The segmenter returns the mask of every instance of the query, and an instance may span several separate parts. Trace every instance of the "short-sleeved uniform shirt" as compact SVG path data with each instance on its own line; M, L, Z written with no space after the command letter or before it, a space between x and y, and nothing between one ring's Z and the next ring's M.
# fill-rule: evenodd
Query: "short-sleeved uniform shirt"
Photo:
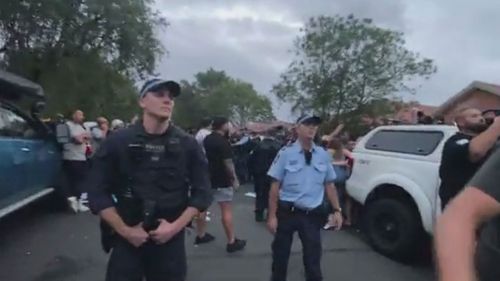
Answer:
M443 148L441 164L439 172L441 180L440 190L439 192L443 207L461 191L472 177L482 165L482 161L474 163L469 160L469 145L473 137L459 132L447 140Z
M491 220L482 228L476 250L476 260L477 268L481 281L500 280L500 215ZM468 185L478 188L495 199L500 202L500 151L496 149L496 152L490 156L488 160L473 178Z
M295 207L310 209L316 208L322 204L324 198L325 188L325 183L332 182L335 180L336 176L331 164L332 160L330 155L324 148L314 145L312 148L312 155L311 162L308 166L305 159L304 152L299 142L295 143L284 148L279 152L269 170L268 175L281 183L279 197L280 200L294 203Z
M209 165L209 169L212 187L213 188L226 188L232 186L232 183L224 162L225 160L233 158L232 148L228 140L223 136L216 132L214 132L207 136L204 141L204 146L206 155Z

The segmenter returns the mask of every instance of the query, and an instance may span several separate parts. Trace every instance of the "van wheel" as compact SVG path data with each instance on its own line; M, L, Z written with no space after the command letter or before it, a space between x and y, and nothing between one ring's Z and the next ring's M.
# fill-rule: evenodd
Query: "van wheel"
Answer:
M418 215L412 207L407 203L391 199L381 199L368 204L365 215L365 226L369 241L375 250L391 258L401 261L408 261L415 257L418 250L424 239L422 239L424 233Z

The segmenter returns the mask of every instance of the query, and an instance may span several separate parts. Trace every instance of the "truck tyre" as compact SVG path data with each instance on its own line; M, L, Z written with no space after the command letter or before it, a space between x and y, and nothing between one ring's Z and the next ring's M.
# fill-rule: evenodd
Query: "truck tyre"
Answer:
M394 199L380 199L368 204L365 215L365 227L369 242L376 251L393 259L404 262L412 260L416 255L422 244L424 233L421 224L419 215L409 202L401 201Z

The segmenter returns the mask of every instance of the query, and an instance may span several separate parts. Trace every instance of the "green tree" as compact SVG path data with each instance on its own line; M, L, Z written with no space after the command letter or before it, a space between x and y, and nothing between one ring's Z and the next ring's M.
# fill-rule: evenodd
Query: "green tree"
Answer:
M176 102L176 107L174 117L175 122L186 127L197 127L202 119L206 117L211 117L219 115L226 116L239 125L243 125L250 121L269 121L274 119L271 102L267 97L258 94L250 83L229 77L224 71L219 71L210 69L205 72L201 72L195 75L195 81L191 83L184 81L182 83L183 92Z
M157 27L166 27L166 21L156 12L151 9L152 0L109 0L105 1L95 0L34 0L30 1L4 0L0 12L0 64L8 70L40 83L46 90L49 101L48 112L53 113L79 108L83 109L91 117L102 114L112 117L128 117L133 114L135 103L133 95L136 91L134 81L152 74L156 66L156 62L163 50L154 33Z
M351 15L345 18L340 16L332 17L322 16L310 19L302 30L303 34L297 38L294 45L295 53L295 58L285 73L281 75L280 82L274 86L273 91L280 100L292 103L294 112L302 112L311 111L327 119L338 119L347 113L355 111L374 100L379 100L392 96L396 93L407 91L414 94L415 90L408 82L415 78L422 77L427 78L437 70L432 60L420 57L417 53L407 50L404 45L403 33L381 28L374 25L370 19L360 20Z

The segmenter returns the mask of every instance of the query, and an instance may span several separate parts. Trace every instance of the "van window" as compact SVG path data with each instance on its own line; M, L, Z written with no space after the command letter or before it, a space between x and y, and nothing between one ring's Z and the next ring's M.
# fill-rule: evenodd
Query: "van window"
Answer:
M0 137L23 138L36 138L36 131L30 126L26 120L12 111L5 108L0 107Z
M439 131L414 131L392 130L381 130L374 134L367 142L365 146L366 149L401 153L419 155L429 155L434 151L444 137L443 133Z

